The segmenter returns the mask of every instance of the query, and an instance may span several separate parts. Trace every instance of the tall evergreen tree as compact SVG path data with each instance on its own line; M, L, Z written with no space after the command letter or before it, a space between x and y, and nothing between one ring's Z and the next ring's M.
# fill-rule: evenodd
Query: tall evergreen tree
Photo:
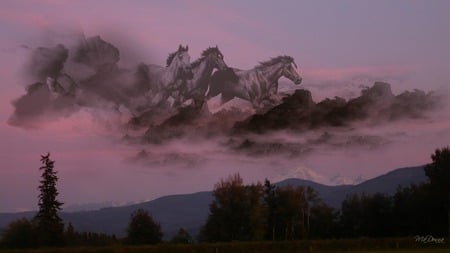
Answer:
M63 203L57 200L58 192L56 187L57 179L58 181L57 173L54 168L54 161L50 160L50 155L48 152L47 155L41 155L41 161L43 165L39 168L42 172L40 184L38 188L40 191L38 204L39 210L34 219L37 226L39 244L42 246L57 246L63 244L63 239L64 225L58 214Z

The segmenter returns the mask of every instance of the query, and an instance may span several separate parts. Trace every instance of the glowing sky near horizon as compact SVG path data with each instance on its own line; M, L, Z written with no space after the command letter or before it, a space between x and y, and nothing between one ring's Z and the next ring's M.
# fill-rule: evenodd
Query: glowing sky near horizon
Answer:
M294 56L303 79L302 87L311 89L314 98L331 97L342 94L344 90L356 88L345 84L367 80L390 81L394 93L417 88L427 91L444 89L450 84L450 1L387 0L299 1L136 1L64 1L42 0L25 1L3 0L0 4L0 212L36 209L39 159L40 155L50 151L59 171L61 200L67 204L113 201L121 203L151 199L162 195L210 190L218 179L239 171L247 183L266 178L276 179L291 175L300 167L306 167L326 176L340 175L351 178L376 176L398 167L420 165L429 161L429 156L434 148L450 144L447 138L450 134L449 113L443 113L443 122L434 122L427 127L415 127L414 122L410 124L410 139L404 139L382 150L367 152L344 151L337 153L327 151L319 152L299 162L297 168L287 168L283 171L272 171L269 167L245 168L245 164L256 161L239 161L221 166L213 165L210 169L170 170L145 168L140 165L127 163L126 158L135 154L136 149L121 143L112 126L103 125L102 119L83 111L69 117L50 122L36 129L24 129L8 125L7 121L13 111L12 100L24 94L24 87L30 82L21 74L30 49L62 42L82 32L88 37L98 35L117 46L121 52L121 65L128 66L141 62L148 62L162 65L168 53L174 51L179 44L188 44L191 58L195 60L206 47L218 45L229 65L244 69L252 67L259 62L281 54ZM393 133L404 131L392 125L378 130ZM335 82L322 90L315 85L322 82Z

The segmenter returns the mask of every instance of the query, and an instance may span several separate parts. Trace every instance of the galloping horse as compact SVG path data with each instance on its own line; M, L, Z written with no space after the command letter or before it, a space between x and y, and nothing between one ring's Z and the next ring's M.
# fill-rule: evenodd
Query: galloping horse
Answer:
M296 71L297 66L295 63L293 58L289 56L279 56L263 62L249 70L242 70L233 68L232 70L216 71L211 78L210 89L206 97L213 97L221 93L221 102L222 104L236 97L246 100L251 102L254 108L261 108L264 101L270 100L271 97L277 93L278 85L278 79L283 76L289 79L296 84L300 84L302 79Z
M228 67L223 58L223 55L220 51L217 46L215 47L210 47L206 49L202 52L201 57L195 61L191 63L191 67L194 74L194 77L190 80L186 80L180 85L180 89L179 93L175 95L175 104L176 106L180 105L188 99L192 99L195 107L200 107L204 103L205 97L208 87L210 80L211 75L214 69L218 69L220 71L225 71Z
M166 61L166 67L162 67L157 65L151 64L148 65L142 64L138 67L138 71L137 75L138 79L137 85L141 87L141 91L146 89L151 94L149 103L153 105L159 105L167 101L168 97L172 94L173 91L177 90L182 82L193 78L193 74L190 63L190 57L188 53L188 46L184 47L180 45L177 51L170 54L169 55Z

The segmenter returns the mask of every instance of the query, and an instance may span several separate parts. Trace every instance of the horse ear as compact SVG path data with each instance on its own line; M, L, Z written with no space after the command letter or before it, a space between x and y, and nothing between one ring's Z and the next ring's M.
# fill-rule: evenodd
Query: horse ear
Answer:
M188 45L186 45L186 51L188 51Z
M184 48L183 47L180 43L178 50L179 51L180 51Z

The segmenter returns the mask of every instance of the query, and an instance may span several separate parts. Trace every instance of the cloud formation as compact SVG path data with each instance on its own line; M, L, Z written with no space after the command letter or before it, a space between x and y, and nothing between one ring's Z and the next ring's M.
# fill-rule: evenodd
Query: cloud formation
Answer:
M48 47L39 47L33 50L26 65L25 75L27 80L34 82L26 87L25 94L13 101L14 111L8 122L12 125L23 127L35 127L47 120L53 120L60 117L67 117L83 108L93 108L119 111L121 107L130 107L130 99L129 95L138 93L132 88L133 72L119 67L120 54L118 49L110 43L105 41L99 36L87 38L81 35L72 39L66 45L60 44Z
M450 136L449 126L438 118L449 114L443 102L446 96L438 92L425 92L420 90L406 91L394 94L400 88L385 82L373 82L372 86L349 85L342 89L342 80L334 81L330 78L325 81L307 82L295 91L291 85L280 83L282 100L262 112L256 112L247 101L235 99L224 105L219 105L217 96L198 108L187 106L179 108L167 106L146 108L146 83L141 71L144 65L127 69L121 66L121 49L97 36L86 38L80 35L67 40L69 42L33 49L26 65L26 79L33 81L25 90L25 94L13 101L14 110L8 124L23 128L36 127L58 121L52 128L63 127L60 133L75 128L80 124L88 126L91 136L105 137L94 125L99 123L114 131L115 137L106 137L119 139L127 151L119 154L127 163L132 174L147 173L161 175L168 180L180 180L193 174L201 176L184 185L186 189L209 178L213 181L234 172L240 172L242 176L258 180L304 175L299 170L323 175L322 181L332 184L342 182L350 183L379 174L381 169L387 170L399 165L398 158L380 165L379 156L389 157L388 150L396 150L397 155L404 155L407 165L418 165L408 157L419 157L417 149L411 148L421 141L429 144L422 147L428 152L434 148L435 133L440 132L442 136ZM115 168L115 173L123 176L121 169ZM132 175L129 180L137 180ZM346 93L341 97L334 97Z
M281 91L282 101L263 112L256 112L243 102L243 106L233 106L238 102L234 101L224 106L219 106L210 101L199 108L188 106L177 108L164 106L146 107L148 95L143 96L148 90L145 72L146 65L141 64L135 69L126 69L119 66L120 49L98 36L87 38L81 35L72 39L66 45L60 44L50 47L39 47L33 50L27 63L26 76L35 82L27 86L25 94L13 101L14 111L9 120L10 125L22 127L35 127L43 121L51 121L61 117L68 117L81 110L94 114L102 114L103 120L115 125L113 129L120 129L126 143L139 146L135 159L147 164L170 166L184 164L188 167L195 167L197 163L214 160L211 155L206 156L204 151L198 152L194 149L187 152L179 145L173 144L194 141L210 147L217 152L227 157L266 156L303 157L314 153L317 149L330 148L339 149L353 147L372 149L387 145L393 141L390 137L380 133L366 132L368 125L375 128L395 123L427 119L441 104L443 97L435 92L426 93L420 90L406 91L394 96L389 83L375 82L372 87L363 87L360 95L349 99L340 97L326 98L319 102L312 101L314 94L303 89ZM125 115L123 120L117 120L114 114Z

